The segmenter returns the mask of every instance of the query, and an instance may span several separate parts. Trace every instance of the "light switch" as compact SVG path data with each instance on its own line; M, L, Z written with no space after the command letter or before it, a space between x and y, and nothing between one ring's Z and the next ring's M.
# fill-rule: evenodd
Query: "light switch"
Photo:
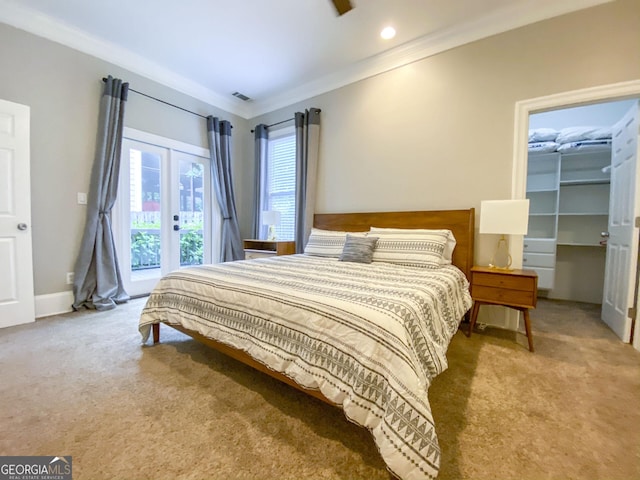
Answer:
M86 205L87 203L87 193L82 192L78 192L77 195L77 203L81 205Z

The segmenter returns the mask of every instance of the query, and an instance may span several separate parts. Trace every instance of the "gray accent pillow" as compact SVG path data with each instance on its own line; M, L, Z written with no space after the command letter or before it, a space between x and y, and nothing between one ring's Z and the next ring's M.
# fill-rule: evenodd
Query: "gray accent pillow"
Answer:
M347 234L346 239L342 253L338 260L342 261L360 263L371 263L373 258L373 254L378 237L374 237L368 236L364 237Z

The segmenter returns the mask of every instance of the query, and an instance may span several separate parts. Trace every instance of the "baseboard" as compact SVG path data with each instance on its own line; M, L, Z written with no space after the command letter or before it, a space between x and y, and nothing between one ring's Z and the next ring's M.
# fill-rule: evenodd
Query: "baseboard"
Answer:
M41 318L54 315L71 312L74 298L71 291L58 292L58 293L41 295L35 295L35 314L36 318Z

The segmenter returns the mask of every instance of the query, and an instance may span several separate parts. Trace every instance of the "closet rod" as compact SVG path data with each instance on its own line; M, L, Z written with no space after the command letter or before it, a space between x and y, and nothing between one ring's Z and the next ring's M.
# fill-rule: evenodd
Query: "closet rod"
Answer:
M159 102L173 107L192 114L202 118L206 120L207 117L201 114L197 113L176 105L163 100L144 93L131 88L129 88L129 91L136 93ZM102 78L103 83L107 81L106 78Z

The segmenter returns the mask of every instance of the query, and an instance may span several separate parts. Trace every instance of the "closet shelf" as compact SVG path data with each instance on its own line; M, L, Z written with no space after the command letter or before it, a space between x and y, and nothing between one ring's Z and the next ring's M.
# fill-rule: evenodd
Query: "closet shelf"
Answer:
M566 242L558 241L556 244L559 246L583 247L590 247L605 248L606 246L607 245L602 245L598 243L584 243L570 242Z
M557 192L558 188L556 187L550 187L548 188L528 189L525 191L528 193L538 193L553 192Z
M558 212L558 216L607 216L610 214L607 212Z
M594 256L599 259L607 249L599 244L601 231L606 231L609 213L611 181L610 175L601 170L611 164L611 152L577 152L573 154L556 152L539 157L532 157L527 167L527 198L530 202L529 217L529 232L532 237L526 237L523 251L528 267L538 271L538 287L544 289L554 289L555 282L557 246L570 262L593 263Z
M584 179L582 180L560 180L559 184L562 186L595 185L605 185L610 184L610 179Z

